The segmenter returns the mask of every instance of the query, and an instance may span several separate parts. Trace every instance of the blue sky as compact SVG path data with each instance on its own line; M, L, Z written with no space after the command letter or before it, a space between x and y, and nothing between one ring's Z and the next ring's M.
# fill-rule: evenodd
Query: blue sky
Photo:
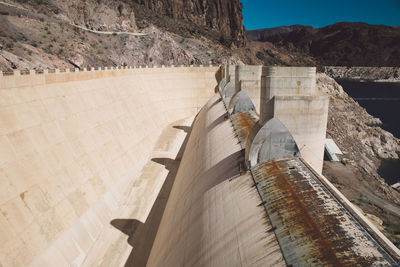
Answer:
M267 28L294 24L311 25L317 28L343 21L352 22L365 22L371 24L379 24L396 26L400 26L400 0L330 0L332 1L322 0L242 0L243 6L244 26L249 30L254 29Z

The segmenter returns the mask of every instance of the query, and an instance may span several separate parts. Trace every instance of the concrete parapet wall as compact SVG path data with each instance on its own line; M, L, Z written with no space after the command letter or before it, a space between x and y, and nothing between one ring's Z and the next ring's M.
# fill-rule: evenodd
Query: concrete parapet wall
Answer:
M121 252L131 249L126 242L127 236L111 226L110 221L124 216L144 222L150 210L167 173L163 166L149 161L154 149L162 155L173 158L183 137L177 134L160 136L164 129L176 121L193 116L215 92L217 67L181 67L177 68L129 68L72 72L48 71L43 74L38 73L5 75L0 78L0 263L5 266L26 266L30 264L45 266L101 265L109 255L114 255L122 263L127 255ZM120 240L122 250L112 250Z
M0 89L11 88L15 87L40 85L53 83L85 80L111 77L128 75L134 73L148 71L154 73L177 72L194 70L199 69L205 69L210 68L218 70L219 66L210 66L206 67L200 66L185 66L155 67L143 66L133 67L106 67L102 69L89 68L89 70L85 68L81 70L77 69L65 69L61 70L57 69L46 69L38 71L32 70L15 70L12 72L0 72L4 75L0 75Z

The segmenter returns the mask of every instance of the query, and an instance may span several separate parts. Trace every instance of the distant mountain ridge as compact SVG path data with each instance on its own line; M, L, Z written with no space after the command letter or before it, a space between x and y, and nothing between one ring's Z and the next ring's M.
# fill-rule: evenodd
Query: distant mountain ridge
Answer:
M308 26L297 25L252 31L247 32L249 40L264 42L269 42L278 47L284 48L291 52L300 52L307 56L313 57L321 65L356 66L400 66L400 28L396 27L380 25L371 25L364 23L354 23L342 22L318 29Z
M305 28L314 29L314 27L310 26L305 26L297 24L295 25L286 26L282 26L271 28L267 28L252 30L247 30L247 36L248 40L253 41L263 41L267 40L271 36L279 34L283 34L291 32L291 31Z

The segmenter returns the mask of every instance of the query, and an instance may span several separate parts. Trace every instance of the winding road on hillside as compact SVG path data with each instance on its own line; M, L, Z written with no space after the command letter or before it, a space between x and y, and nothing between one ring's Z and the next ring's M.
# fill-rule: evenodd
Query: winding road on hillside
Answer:
M100 31L87 28L67 21L62 20L58 18L53 18L53 22L65 23L73 27L78 28L85 31L98 34L111 35L125 35L140 36L144 36L148 34L137 32L115 31ZM13 9L17 9L18 11L22 11L23 15L36 19L40 19L40 18L44 19L48 18L48 17L37 14L32 14L30 10L23 7L8 3L1 1L0 2L1 5L6 6Z

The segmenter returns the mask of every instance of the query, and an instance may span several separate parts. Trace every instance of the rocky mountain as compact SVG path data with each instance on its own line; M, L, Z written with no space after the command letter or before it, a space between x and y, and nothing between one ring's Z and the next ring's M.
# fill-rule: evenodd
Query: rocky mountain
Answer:
M380 25L371 25L364 23L349 23L343 22L317 29L310 27L294 26L283 31L279 29L278 34L272 34L274 31L270 29L264 31L264 33L258 33L259 37L257 41L269 42L279 47L285 48L289 52L299 52L303 54L305 58L310 57L314 57L319 65L342 66L400 66L400 28ZM249 36L255 36L250 30ZM253 37L248 38L253 40Z
M217 35L222 42L228 45L242 46L246 44L246 32L243 25L242 6L239 0L204 0L206 1L195 0L134 0L160 15L165 15L176 20L182 19L199 27L201 31L208 31Z
M161 1L125 0L118 1L104 0L73 0L69 1L53 0L44 1L18 0L5 2L0 1L0 69L4 71L15 69L34 69L76 67L81 68L89 66L93 67L132 65L181 65L219 63L230 61L234 63L240 61L237 57L232 56L231 49L239 47L247 43L241 10L242 6L239 1L213 0L174 1L170 0Z
M400 66L400 27L375 26L362 23L340 23L319 29L308 26L297 25L251 31L246 32L243 25L242 4L237 0L123 0L116 1L106 0L73 0L69 1L53 0L9 0L0 2L0 69L7 72L13 69L72 68L130 65L175 65L235 63L274 65L294 65L313 66L317 65L362 66Z

